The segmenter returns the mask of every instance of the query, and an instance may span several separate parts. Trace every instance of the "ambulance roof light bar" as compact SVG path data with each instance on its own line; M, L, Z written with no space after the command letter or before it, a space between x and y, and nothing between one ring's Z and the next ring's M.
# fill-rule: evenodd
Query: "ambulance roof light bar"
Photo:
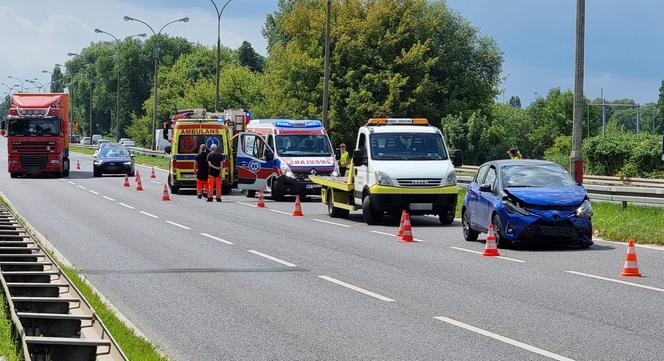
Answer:
M367 125L370 126L396 125L429 125L429 121L425 118L372 118L368 120Z

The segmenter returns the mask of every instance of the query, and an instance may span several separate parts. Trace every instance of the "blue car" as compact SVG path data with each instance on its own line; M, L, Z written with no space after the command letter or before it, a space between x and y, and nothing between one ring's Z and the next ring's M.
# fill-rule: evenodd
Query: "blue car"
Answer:
M494 225L498 247L518 246L522 244L543 245L573 245L585 248L592 245L592 208L584 187L578 185L565 169L553 162L534 160L497 160L483 164L470 184L463 202L462 213L463 233L465 241L476 241L480 233L487 233L490 222Z

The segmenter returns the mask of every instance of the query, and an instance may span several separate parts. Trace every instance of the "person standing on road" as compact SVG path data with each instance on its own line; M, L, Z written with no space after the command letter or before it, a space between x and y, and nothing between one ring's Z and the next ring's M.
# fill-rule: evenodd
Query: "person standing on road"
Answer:
M510 159L514 160L518 159L522 159L522 155L518 149L518 148L513 147L507 152L510 157Z
M223 156L218 150L217 144L212 144L210 147L211 152L207 155L207 162L209 167L208 188L208 194L207 201L212 203L215 189L216 185L216 198L218 202L222 201L221 195L222 189L222 181L221 179Z
M199 148L199 152L195 159L194 170L196 177L196 183L197 193L198 199L202 199L203 193L208 193L207 189L208 189L207 185L209 174L209 169L208 162L207 158L209 153L205 144L200 144Z
M339 146L340 150L339 171L339 175L343 177L345 174L350 164L349 157L349 153L347 152L345 143L341 143Z

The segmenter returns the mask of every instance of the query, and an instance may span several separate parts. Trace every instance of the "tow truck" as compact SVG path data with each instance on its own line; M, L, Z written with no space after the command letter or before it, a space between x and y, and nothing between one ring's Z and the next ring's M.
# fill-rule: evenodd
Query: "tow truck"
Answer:
M308 175L311 181L321 185L322 202L327 204L328 214L332 217L348 217L350 212L361 209L365 222L370 225L378 224L386 213L394 218L398 218L402 210L406 210L412 215L437 215L441 224L450 224L454 221L459 188L456 183L455 166L461 166L463 156L460 150L455 151L454 156L450 155L440 129L431 126L426 118L373 118L368 120L367 124L359 129L351 166L346 177L332 176Z

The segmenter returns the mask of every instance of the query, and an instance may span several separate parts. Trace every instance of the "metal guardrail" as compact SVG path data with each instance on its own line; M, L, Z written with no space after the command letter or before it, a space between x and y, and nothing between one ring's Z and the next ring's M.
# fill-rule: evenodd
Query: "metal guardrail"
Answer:
M664 205L664 188L633 187L621 186L611 186L592 184L583 184L586 190L590 199L595 200L621 202L625 208L628 203L655 204ZM473 178L472 176L457 176L457 184L461 187L466 188Z
M0 205L0 280L14 327L15 336L26 361L62 360L75 361L124 361L128 360L106 328L104 324L71 281L62 271L57 268L57 264L8 209Z
M144 148L138 147L125 147L133 153L158 157L169 157L169 155L165 154L162 150L152 150ZM94 150L98 149L98 145L86 145L73 143L72 146L89 149L94 149Z

